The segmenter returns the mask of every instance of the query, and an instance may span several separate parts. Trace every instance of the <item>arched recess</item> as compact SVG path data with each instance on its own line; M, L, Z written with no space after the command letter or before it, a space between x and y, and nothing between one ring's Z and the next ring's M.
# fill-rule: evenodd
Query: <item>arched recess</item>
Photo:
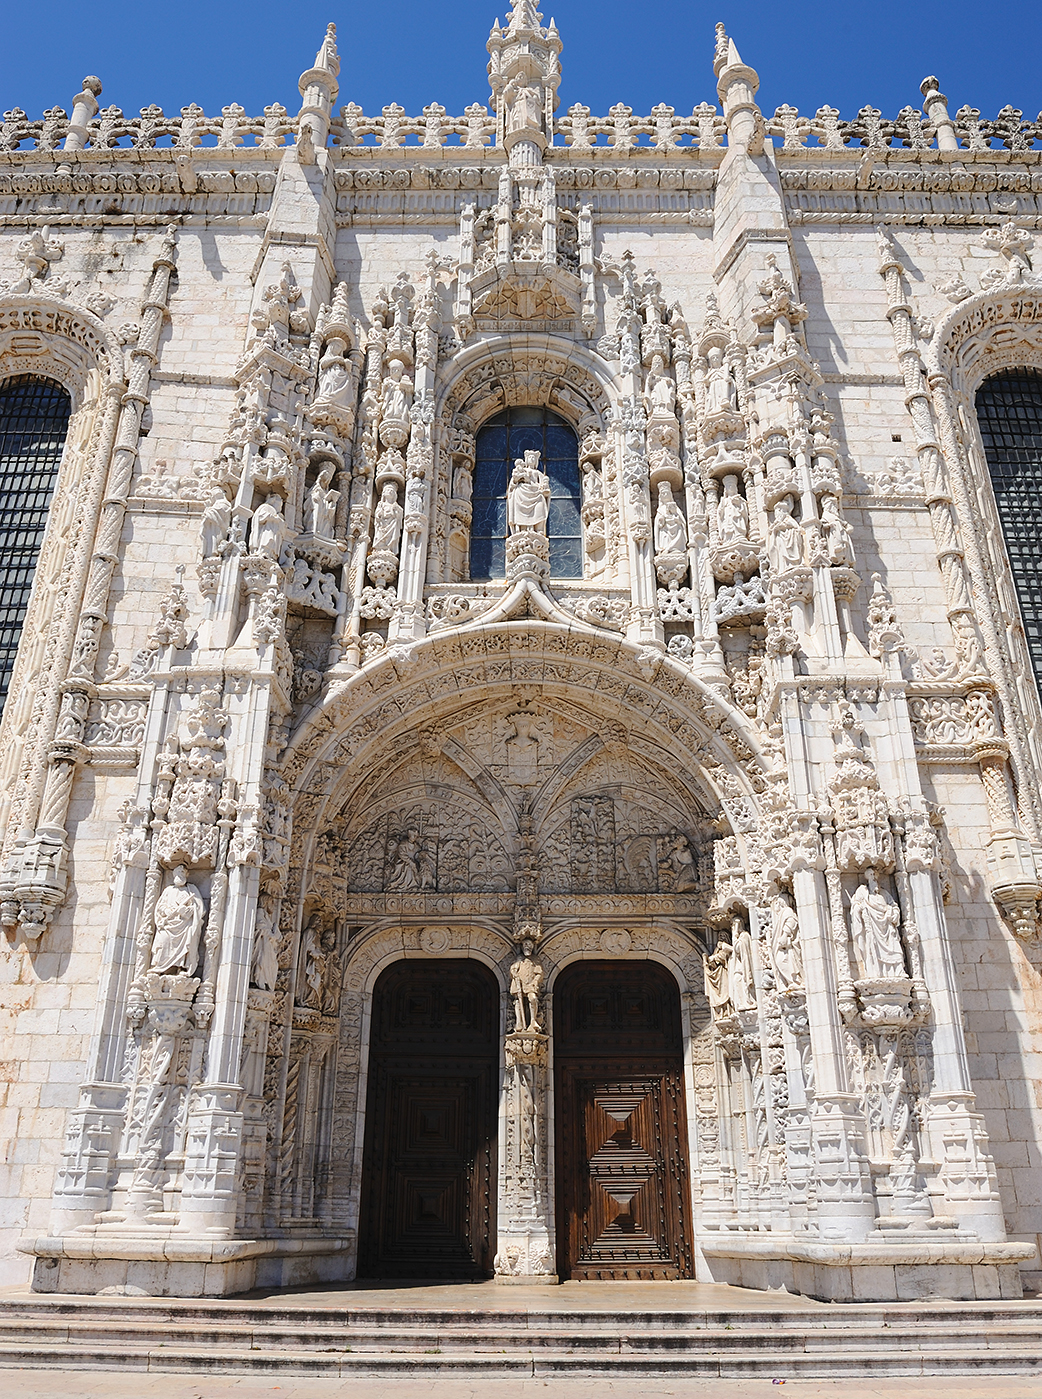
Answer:
M1024 368L1042 370L1042 288L1019 283L979 293L957 304L939 321L925 358L951 496L956 509L973 587L975 609L985 643L989 673L995 681L1003 705L1004 731L1009 741L1022 817L1036 838L1042 833L1042 799L1036 774L1042 769L1042 708L1023 631L1021 616L975 408L976 393L985 380L1005 370Z
M60 688L71 656L79 617L79 606L101 509L126 382L121 346L96 316L81 308L52 298L10 295L0 298L0 380L27 374L58 383L71 397L71 413L54 495L37 564L34 585L0 731L0 822L7 839L20 827L33 824L46 768L46 747L53 734L60 702Z
M280 792L293 821L288 884L280 918L282 965L293 965L300 923L318 909L345 929L331 1224L346 1229L356 1216L363 1113L367 996L378 967L397 956L475 955L496 967L504 988L513 951L513 924L518 884L538 882L545 935L541 950L548 968L606 930L625 928L635 954L668 957L692 989L700 987L701 927L711 874L710 838L728 827L742 838L756 826L763 779L756 745L743 717L668 658L651 665L619 637L527 617L429 638L405 655L386 654L346 681L334 684L301 724L281 764ZM271 1033L269 1082L278 1082L296 1030Z
M435 491L435 522L428 563L428 583L456 582L468 579L467 558L472 505L475 437L482 425L505 409L526 406L546 408L561 416L575 431L579 442L584 497L603 502L598 509L584 511L586 557L583 576L595 576L609 561L613 522L614 467L607 449L607 428L612 414L614 374L608 364L586 348L545 334L522 338L506 337L469 346L439 369L437 413L439 452Z

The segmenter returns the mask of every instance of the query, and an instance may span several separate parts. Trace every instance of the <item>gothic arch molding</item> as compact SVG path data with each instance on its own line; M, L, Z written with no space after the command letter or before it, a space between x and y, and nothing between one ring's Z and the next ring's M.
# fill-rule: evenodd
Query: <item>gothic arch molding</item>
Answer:
M524 337L508 335L485 341L462 350L446 367L439 395L439 413L446 423L472 434L491 416L505 407L525 405L549 406L570 421L581 434L592 429L605 431L611 413L613 375L608 365L584 346L542 333Z

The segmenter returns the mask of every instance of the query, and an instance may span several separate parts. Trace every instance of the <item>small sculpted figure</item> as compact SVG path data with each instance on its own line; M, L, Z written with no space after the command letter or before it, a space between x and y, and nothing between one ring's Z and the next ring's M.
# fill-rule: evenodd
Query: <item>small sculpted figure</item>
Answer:
M334 537L336 507L341 492L329 489L333 471L332 464L323 468L308 494L305 512L305 529L317 538L330 539Z
M663 480L658 487L658 501L654 524L654 541L656 553L679 553L686 550L688 541L686 524L683 513L673 497L671 485Z
M793 516L791 497L783 497L775 507L775 518L768 531L768 553L772 571L777 574L802 566L804 558L804 544L802 528Z
M778 989L783 991L803 984L802 956L799 941L798 918L789 898L785 893L777 893L771 901L771 929L769 945L772 965Z
M724 360L724 352L718 347L713 347L708 351L707 390L707 413L711 415L719 413L737 411L737 390L729 367Z
M388 483L383 486L380 500L374 513L374 529L373 552L381 552L396 553L399 545L404 511L398 503L397 487L392 483Z
M201 522L203 555L204 559L209 559L219 556L220 546L228 537L231 523L232 506L223 490L216 489L204 511Z
M900 933L900 909L891 896L879 887L875 869L866 870L866 883L858 886L851 901L850 912L852 935L865 978L873 980L903 978L907 975Z
M388 367L388 373L383 382L383 418L398 422L407 421L412 398L413 383L405 374L405 366L400 359L392 359Z
M738 479L736 475L730 474L724 477L724 493L717 506L717 531L718 541L723 544L748 539L748 508L745 500L738 490Z
M539 1016L539 1002L544 979L543 965L533 959L534 943L531 939L524 939L521 945L522 956L510 966L510 993L514 1000L515 1018L515 1031L541 1033L542 1028Z
M288 533L288 529L284 516L271 497L267 497L254 512L252 519L251 542L253 552L278 563Z
M739 920L735 918L732 928L733 957L731 961L731 998L735 1011L752 1010L756 1008L756 996L753 966L754 952L751 936L747 927Z
M173 883L165 888L157 900L155 912L155 934L151 950L150 971L165 974L180 972L193 973L198 957L198 945L204 917L203 897L195 885L188 883L186 868L179 864L173 871Z
M821 498L821 527L830 563L834 565L852 566L854 561L853 549L850 540L852 526L840 515L838 499L833 495L827 494Z
M730 963L735 952L727 936L721 936L713 953L703 957L705 993L714 1017L718 1018L731 1014L733 1008Z
M539 468L539 453L535 451L526 451L523 459L518 459L515 463L507 493L507 507L508 523L511 533L530 531L545 534L549 510L550 486L548 478Z

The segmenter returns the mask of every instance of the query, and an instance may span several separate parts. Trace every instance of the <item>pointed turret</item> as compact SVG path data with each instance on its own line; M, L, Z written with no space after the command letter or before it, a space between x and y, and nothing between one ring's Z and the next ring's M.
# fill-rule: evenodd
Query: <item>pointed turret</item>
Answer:
M728 146L743 148L753 154L760 154L763 144L763 118L754 98L760 84L757 72L742 61L736 45L727 35L723 23L716 25L716 44L714 54L714 72L718 79L717 90L728 125Z
M557 90L560 80L559 56L562 46L554 20L546 29L542 27L542 17L533 0L515 0L504 29L496 19L487 44L490 57L488 69L492 93L492 104L497 115L497 143L511 149L521 146L540 152L552 143L553 113L557 105Z
M336 25L330 22L318 51L313 67L302 74L298 83L302 104L299 114L298 152L302 162L311 163L314 150L324 148L327 140L332 107L338 93L337 79L340 67L336 43Z

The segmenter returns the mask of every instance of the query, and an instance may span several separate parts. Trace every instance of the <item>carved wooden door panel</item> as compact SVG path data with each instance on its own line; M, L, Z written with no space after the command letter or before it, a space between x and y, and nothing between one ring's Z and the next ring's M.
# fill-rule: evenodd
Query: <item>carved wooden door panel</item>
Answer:
M666 971L652 962L579 962L562 973L554 990L558 1269L562 1276L583 1279L672 1279L692 1276L690 1191L678 987Z
M368 1080L359 1241L360 1277L469 1278L490 1275L494 1250L494 1187L499 991L488 969L473 961L408 961L397 963L382 974L374 992Z

